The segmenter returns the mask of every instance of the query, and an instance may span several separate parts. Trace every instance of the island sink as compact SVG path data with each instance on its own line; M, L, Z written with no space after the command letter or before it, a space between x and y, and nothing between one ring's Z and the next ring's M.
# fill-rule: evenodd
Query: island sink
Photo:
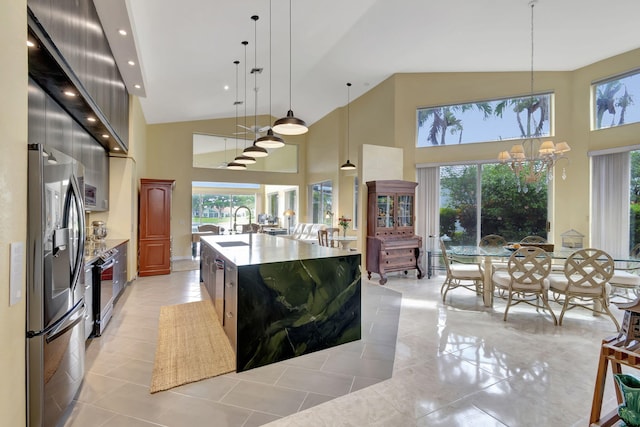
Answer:
M215 242L220 246L225 247L244 246L249 246L249 243L242 241L223 241L219 242Z

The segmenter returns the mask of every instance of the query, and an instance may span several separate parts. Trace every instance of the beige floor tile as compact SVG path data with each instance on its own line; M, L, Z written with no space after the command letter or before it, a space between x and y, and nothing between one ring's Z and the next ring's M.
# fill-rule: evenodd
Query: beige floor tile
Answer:
M442 277L416 280L415 275L390 274L388 284L379 287L377 280L362 280L363 310L363 340L242 373L224 375L151 395L148 390L155 349L160 306L199 300L207 297L194 270L167 275L136 279L118 300L113 320L101 338L95 338L88 344L85 382L65 426L78 427L89 425L146 427L151 425L228 426L249 427L267 424L271 427L398 426L580 426L587 425L601 340L615 332L611 320L580 309L567 313L563 327L554 326L547 315L526 306L512 308L507 321L503 321L504 301L497 299L494 308L484 307L481 298L469 292L452 291L443 305L439 292ZM607 378L603 414L616 407L613 381ZM552 307L558 315L560 307L553 302ZM623 314L613 307L619 319Z

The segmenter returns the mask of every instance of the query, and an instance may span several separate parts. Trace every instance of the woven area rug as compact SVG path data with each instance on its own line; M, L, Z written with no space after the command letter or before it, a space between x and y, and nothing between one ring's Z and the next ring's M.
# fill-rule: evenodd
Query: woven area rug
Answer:
M149 392L154 393L192 382L235 371L235 355L219 321L215 312L213 304L210 300L161 307L159 322L158 338L151 384Z

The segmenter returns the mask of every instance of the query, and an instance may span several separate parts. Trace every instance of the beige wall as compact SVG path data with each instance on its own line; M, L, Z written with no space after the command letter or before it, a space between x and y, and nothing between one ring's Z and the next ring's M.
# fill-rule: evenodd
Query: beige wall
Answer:
M192 134L199 133L232 136L236 131L235 118L147 125L146 170L141 178L174 179L176 183L173 193L171 227L173 239L173 256L179 258L191 256L191 181L228 182L236 182L281 185L297 185L301 190L299 194L301 207L306 206L305 177L305 163L301 160L299 173L280 173L253 171L249 165L247 171L234 171L223 169L192 168ZM298 154L302 160L307 157L305 135L284 138L286 143L298 145ZM258 123L266 123L274 120L258 116Z
M0 2L0 62L2 66L2 76L0 83L2 98L0 105L0 138L2 146L2 154L0 158L0 273L0 346L0 414L0 424L10 426L22 426L26 424L25 377L25 290L26 274L22 274L22 298L19 303L9 307L9 250L11 242L23 242L26 246L27 164L27 55L25 40L26 36L26 1L20 0ZM27 255L25 248L25 260Z

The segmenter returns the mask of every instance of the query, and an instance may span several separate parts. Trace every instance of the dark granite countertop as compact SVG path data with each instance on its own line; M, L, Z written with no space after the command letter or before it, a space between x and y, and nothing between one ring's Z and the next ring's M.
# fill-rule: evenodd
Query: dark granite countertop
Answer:
M352 251L306 243L262 233L255 233L251 234L221 235L201 237L201 240L207 243L229 261L237 266L254 265L286 261L334 257L348 255L353 255L357 253Z
M105 251L116 247L120 245L129 241L129 239L119 238L114 238L110 239L105 239L104 243L98 244L91 242L85 242L85 265L89 265L95 262L101 254Z

